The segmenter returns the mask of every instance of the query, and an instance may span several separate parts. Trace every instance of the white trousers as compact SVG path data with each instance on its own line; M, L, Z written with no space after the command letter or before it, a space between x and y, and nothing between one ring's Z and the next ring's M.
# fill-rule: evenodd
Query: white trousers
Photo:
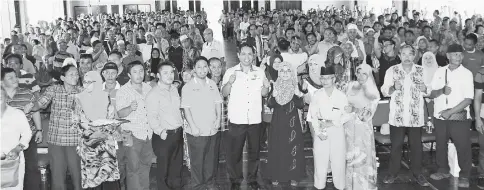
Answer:
M313 140L314 169L314 187L318 189L324 189L326 185L328 167L330 163L333 179L333 183L336 188L341 190L345 188L346 152L346 144L344 128L341 126L327 128L328 138L323 141L319 139L316 135Z
M20 160L18 174L18 185L14 187L4 188L0 188L3 190L23 190L24 181L25 169L25 161L23 153L23 151L21 151L19 155Z

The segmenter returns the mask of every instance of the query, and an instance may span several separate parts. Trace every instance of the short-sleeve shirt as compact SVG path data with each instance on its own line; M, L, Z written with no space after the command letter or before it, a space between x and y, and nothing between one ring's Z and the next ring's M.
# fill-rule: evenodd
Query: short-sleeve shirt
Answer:
M236 73L236 80L232 85L229 99L228 104L228 118L231 123L238 124L257 124L261 123L262 109L262 98L261 93L263 86L263 82L265 75L263 70L256 66L252 66L251 70L247 73L243 72L240 64L235 66L228 69L224 75L223 80L223 85L226 85L229 81L232 74Z
M132 82L128 82L118 90L116 94L116 109L119 110L130 106L132 101L136 101L138 105L136 110L132 112L124 118L131 121L122 125L123 130L127 130L131 131L133 135L137 138L142 140L151 139L153 132L149 125L148 120L147 111L145 102L145 98L148 93L151 89L151 85L142 82L142 94L135 90L131 83Z
M33 93L28 89L18 87L13 97L7 97L7 104L12 107L16 108L20 110L23 110L26 105L30 103L35 101L35 97ZM32 112L24 115L26 116L32 130L32 131L36 130L36 128L32 118Z
M219 58L225 57L224 51L220 42L213 40L215 41L203 43L203 47L202 50L201 55L207 58L208 59L215 57L221 59Z
M452 90L450 94L448 95L443 94L438 97L434 99L434 117L439 118L440 116L440 112L447 109L455 107L457 105L465 99L474 99L474 85L472 72L467 69L462 65L457 68L453 70L448 69L449 66L440 67L436 71L432 80L432 88L430 89L436 90L441 89L447 84ZM465 108L468 114L468 118L470 118L469 105Z
M477 89L484 90L484 68L481 68L476 74L474 78L474 88ZM484 107L481 106L481 118L484 118L484 114L483 109ZM481 103L484 103L484 99L483 100L482 98Z
M214 123L216 119L216 107L222 103L222 99L220 93L216 84L213 80L207 78L203 81L194 77L192 80L185 84L182 90L182 95L181 108L189 108L195 123L200 130L200 136L210 136L215 135L218 129L214 129ZM185 129L186 133L192 134L191 128Z

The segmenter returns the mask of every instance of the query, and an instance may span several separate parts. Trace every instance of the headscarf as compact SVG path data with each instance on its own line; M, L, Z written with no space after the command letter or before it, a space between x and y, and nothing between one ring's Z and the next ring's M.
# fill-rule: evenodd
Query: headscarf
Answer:
M278 54L273 54L269 59L269 64L266 68L265 70L266 76L267 76L269 81L272 80L272 81L276 81L278 77L278 72L274 66L274 61L277 57L278 58L282 61L283 61L283 57L282 56Z
M150 58L151 57L150 61L150 65L151 73L156 73L154 74L158 73L157 68L159 63L161 63L161 57L162 55L159 49L157 48L153 48L151 52ZM157 58L155 58L152 56L154 51L158 51L159 57Z
M419 50L419 44L420 40L425 40L427 43L428 45L428 41L426 37L424 36L419 36L414 43L415 44L413 44L415 49L418 50Z
M373 74L372 67L367 64L360 64L356 69L357 73L359 71L364 73L367 75L367 79L364 85L365 85L365 89L364 93L367 98L372 101L375 100L380 99L380 94L374 80Z
M435 73L438 68L438 63L437 65L436 57L433 53L429 52L427 52L423 54L422 59L422 63L424 74L424 81L425 85L429 86L431 84L433 77ZM431 60L428 60L429 59Z
M87 89L78 94L79 103L86 116L88 120L94 121L100 119L106 119L107 113L107 108L109 104L109 96L108 92L103 91L103 82L100 73L96 71L90 71L84 75L84 80L95 81L92 85L94 85L92 90L90 93Z
M276 102L280 105L284 105L291 101L295 93L296 85L296 81L293 73L296 72L292 70L292 66L287 62L282 62L278 72L281 72L282 69L289 69L291 72L290 76L292 77L288 80L284 80L280 77L278 77L278 78L274 85L274 91L276 92L275 97Z

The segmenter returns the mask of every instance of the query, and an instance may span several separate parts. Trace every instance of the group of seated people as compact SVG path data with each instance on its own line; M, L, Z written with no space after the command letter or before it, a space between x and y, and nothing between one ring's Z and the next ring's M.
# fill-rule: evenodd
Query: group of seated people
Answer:
M338 189L377 189L377 161L372 120L381 97L390 97L390 111L388 119L391 148L389 174L383 178L383 183L394 183L398 178L403 143L407 133L411 151L411 172L420 186L430 186L422 171L422 128L426 126L425 107L433 106L432 121L435 131L438 170L429 177L438 180L450 177L447 150L449 138L455 144L460 168L458 187L469 187L471 160L470 130L473 122L480 136L484 133L484 124L480 118L484 83L483 22L481 17L475 16L462 22L461 16L440 18L439 11L435 11L433 22L419 19L419 13L415 11L411 20L394 12L378 16L372 13L337 8L307 12L284 10L251 12L235 11L220 20L238 42L238 63L227 63L221 43L213 39L213 32L205 23L206 14L183 11L176 14L168 12L91 16L55 20L50 26L45 23L30 27L25 34L17 26L3 45L1 78L2 140L2 162L19 161L17 183L2 178L2 189L39 189L40 177L38 166L37 144L47 139L52 189L66 189L67 170L75 189L149 189L152 160L156 157L156 181L158 189L179 189L186 185L182 176L184 160L191 173L190 189L223 189L215 182L220 155L224 155L231 189L240 189L243 179L242 167L244 146L247 140L247 185L254 189L261 188L257 180L261 145L268 144L267 169L263 175L274 186L296 186L306 177L303 133L310 131L313 141L314 171L314 188L325 189L328 171L332 172L334 186ZM42 117L49 117L49 126L42 126ZM484 178L477 181L478 188L484 188ZM47 138L42 136L43 129L48 129ZM479 163L484 168L484 156Z

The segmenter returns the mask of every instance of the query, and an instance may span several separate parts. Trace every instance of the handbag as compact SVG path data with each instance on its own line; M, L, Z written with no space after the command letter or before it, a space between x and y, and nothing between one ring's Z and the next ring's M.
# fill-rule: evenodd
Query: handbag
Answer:
M14 187L18 185L19 181L19 171L20 157L16 158L18 159L12 160L1 160L1 188Z
M451 115L447 120L452 121L463 121L468 120L467 115L467 110L463 110L461 111L460 111ZM447 71L446 69L445 76L445 82L447 86ZM448 101L446 98L446 103L448 103ZM451 108L447 109L448 110Z

